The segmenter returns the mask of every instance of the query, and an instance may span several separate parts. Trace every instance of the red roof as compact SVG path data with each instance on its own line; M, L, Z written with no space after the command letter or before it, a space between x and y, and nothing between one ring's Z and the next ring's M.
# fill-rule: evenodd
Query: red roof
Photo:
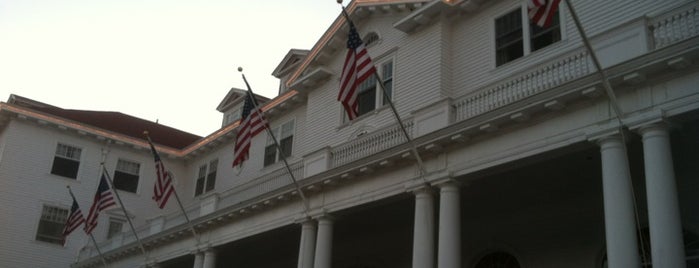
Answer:
M146 140L142 131L148 131L150 136L154 143L178 149L182 149L202 138L202 137L170 127L146 120L118 112L78 110L64 109L12 94L8 102L13 104L74 121L84 124L136 138Z

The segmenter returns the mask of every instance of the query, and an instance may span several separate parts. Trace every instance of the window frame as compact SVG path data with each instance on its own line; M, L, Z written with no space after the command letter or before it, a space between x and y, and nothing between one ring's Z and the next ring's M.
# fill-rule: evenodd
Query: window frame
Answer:
M375 78L372 76L361 83L357 89L358 92L359 112L357 116L354 120L349 120L346 112L342 106L340 106L342 117L342 123L354 122L371 114L374 114L383 109L388 103L383 91L377 84ZM395 95L394 93L396 62L395 56L392 50L389 55L379 57L374 60L375 66L384 83L385 89L388 93L388 99L393 100ZM367 91L373 91L373 108L369 110L362 112L361 101L361 94ZM387 66L390 66L390 78L386 79L386 72ZM373 84L373 87L362 88L369 84Z
M543 32L548 32L558 29L557 38L559 39L537 49L533 49L533 37L541 37L541 31L538 36L534 36L533 27L539 27L531 23L528 14L527 3L521 3L494 17L491 21L491 31L492 37L491 39L492 45L491 45L493 56L492 64L493 68L509 65L509 63L517 61L520 59L525 58L529 55L540 50L545 50L545 49L560 43L566 39L565 28L561 26L565 19L564 12L560 12L564 7L565 3L561 2L559 5L555 15L554 22L558 22ZM497 30L498 20L505 17L510 14L516 12L518 9L520 13L520 20L519 29L521 33L522 51L521 56L500 63L498 59L498 38L499 36Z
M216 180L217 175L218 171L218 158L214 158L214 159L207 161L202 164L198 166L197 176L195 180L194 197L198 197L206 194L215 190Z
M285 123L280 124L275 127L270 129L280 146L282 151L286 151L284 157L290 157L293 153L294 146L293 146L296 127L295 118L283 122ZM282 157L276 147L272 138L268 133L264 150L263 163L263 167L271 166L281 161ZM284 127L291 125L288 133L284 133ZM287 151L284 149L288 148L285 146L289 146Z
M62 246L64 242L64 239L62 233L65 227L65 223L69 215L70 211L68 207L60 205L45 203L43 203L40 208L39 217L37 223L34 237L34 241L37 241L45 243L54 244ZM47 208L59 210L64 215L62 219L58 219L48 224L55 224L55 226L47 226L55 228L56 234L46 234L44 233L40 234L42 227L46 228L44 224L41 224L45 221L44 217L45 217L44 211L45 212ZM51 217L55 215L50 215L47 217ZM40 239L41 236L44 239Z
M79 174L81 161L83 153L83 148L81 147L62 142L58 142L55 147L52 164L49 173L54 175L69 179L77 180ZM57 169L57 158L61 160L58 161L70 161L74 162L76 166L74 171L64 171ZM59 155L61 146L66 147L66 155ZM69 152L69 149L77 149L77 157L72 157L67 154L75 154L75 152ZM68 176L71 174L61 174L61 172L69 172L74 173L74 177ZM62 163L58 162L60 166L61 165L65 165L70 162L64 162Z
M124 228L124 224L126 223L126 220L120 217L110 217L108 223L106 231L106 236L105 236L107 240L111 239L123 232ZM121 224L121 228L118 232L113 232L113 228L112 230L113 223L117 223Z
M117 162L114 169L113 184L115 189L122 191L131 193L138 194L140 186L141 180L140 182L141 163L122 158L118 158ZM117 181L122 179L121 176L130 176L135 176L136 183L134 191L127 189L120 188L121 183ZM137 174L131 173L131 171L121 170L119 165L122 161L127 164L135 164L137 168ZM128 177L124 179L135 179L133 178L128 178ZM120 173L125 174L121 175Z

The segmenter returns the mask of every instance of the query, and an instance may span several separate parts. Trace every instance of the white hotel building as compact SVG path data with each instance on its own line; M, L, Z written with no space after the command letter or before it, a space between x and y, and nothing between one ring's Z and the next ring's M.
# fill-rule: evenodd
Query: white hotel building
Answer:
M217 108L224 116L222 128L203 138L120 113L70 110L13 95L0 108L0 267L103 267L103 260L83 232L76 230L61 247L60 232L71 202L65 185L72 187L84 212L89 207L98 182L101 161L112 176L129 215L115 208L101 214L95 235L108 267L211 268L215 267L382 268L652 267L699 267L699 2L687 0L647 1L625 0L601 1L571 0L612 88L622 114L618 118L564 0L551 28L544 30L528 26L524 0L482 1L356 0L346 5L389 92L385 95L372 83L361 84L360 117L349 122L336 99L348 28L340 15L310 50L291 50L272 73L280 79L280 94L262 106L298 184L294 184L266 132L255 137L243 168L230 167L244 90L231 89ZM168 169L176 176L176 188L196 232L192 232L173 198L163 211L150 199L155 176L153 159L141 132L148 129ZM411 138L408 143L384 98L391 98ZM132 219L146 255L125 221Z

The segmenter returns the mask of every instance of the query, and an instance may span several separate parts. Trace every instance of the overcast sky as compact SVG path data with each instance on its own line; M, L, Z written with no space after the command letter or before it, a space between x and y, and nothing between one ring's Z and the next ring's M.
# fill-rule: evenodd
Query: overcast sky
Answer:
M310 49L340 13L341 7L333 0L118 0L0 0L0 100L5 101L14 94L68 109L116 111L163 124L202 136L210 134L220 127L222 115L215 109L231 87L245 88L237 67L241 66L255 93L269 97L277 96L278 80L270 74L291 48Z

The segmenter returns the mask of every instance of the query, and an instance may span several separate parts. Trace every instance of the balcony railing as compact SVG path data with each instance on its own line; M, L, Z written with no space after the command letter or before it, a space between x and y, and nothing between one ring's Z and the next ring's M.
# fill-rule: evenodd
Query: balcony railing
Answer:
M665 47L698 35L699 33L699 3L695 2L694 3L680 7L668 13L652 18L649 27L649 29L652 33L654 44L656 49Z
M398 124L394 124L376 131L362 135L356 139L336 146L331 149L332 157L332 164L331 168L338 167L351 162L377 153L395 146L406 142L407 141ZM413 123L410 119L403 122L407 132L411 135L412 131Z
M593 73L588 53L583 49L576 49L541 65L537 69L520 72L492 84L476 89L471 93L455 100L452 104L456 122L462 121L524 99ZM647 26L654 45L651 50L657 50L699 35L699 3L691 3L650 19ZM391 148L407 141L397 124L393 124L330 148L331 156L330 168L338 167ZM292 182L285 167L271 171L249 182L219 193L216 208L219 210L238 205L289 186ZM104 252L135 242L132 232L126 232L116 238L99 244ZM178 212L164 216L161 230L166 230L185 224L185 218ZM192 220L201 217L201 204L194 204L186 208L187 214ZM295 177L301 179L304 171L303 160L290 165ZM87 247L81 251L79 259L83 260L97 256L97 251L92 247ZM140 238L145 238L153 234L150 225L140 227L137 231ZM413 135L414 120L405 120L405 127L409 134Z
M584 50L578 50L557 60L532 71L516 75L496 84L479 89L468 95L456 100L453 104L456 120L457 121L465 120L484 113L521 100L565 83L587 75L591 72L591 68L588 58L588 53Z

